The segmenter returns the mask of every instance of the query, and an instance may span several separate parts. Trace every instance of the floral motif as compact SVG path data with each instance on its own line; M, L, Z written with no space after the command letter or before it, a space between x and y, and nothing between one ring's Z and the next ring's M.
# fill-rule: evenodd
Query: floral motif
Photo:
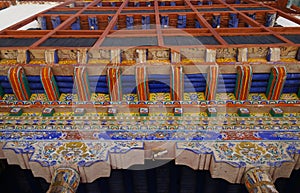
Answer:
M30 98L30 101L47 101L47 98L45 94L32 94Z
M143 149L143 144L140 142L85 142L87 143L81 142L68 142L64 143L60 142L40 142L33 145L35 150L30 159L30 161L34 161L38 162L43 166L53 166L59 164L76 164L81 167L85 166L87 167L91 165L96 162L103 161L107 161L108 155L109 152L114 153L125 153L133 149Z
M135 94L124 94L123 96L123 100L126 101L132 102L135 101L135 102L138 101L137 95Z
M171 98L170 93L150 93L150 101L171 101Z
M235 95L232 93L217 93L216 96L216 100L236 100Z
M248 100L255 100L256 101L267 100L266 95L263 93L250 93L248 96Z
M16 100L16 98L14 94L6 94L4 95L2 100L12 101Z
M108 94L96 93L92 93L91 97L91 101L95 101L100 102L110 101L109 95Z
M205 97L203 92L193 92L189 93L184 93L184 100L187 101L194 101L205 100Z
M62 93L60 97L60 101L78 101L78 97L77 94L63 93Z
M281 93L280 100L298 100L299 99L296 93L283 93L282 95Z
M211 143L203 142L177 142L177 149L184 149L192 151L197 154L213 154L217 162L226 162L236 167L255 166L280 166L284 162L292 162L293 160L291 153L299 152L299 145L292 142L226 142L228 143L220 142L215 142Z

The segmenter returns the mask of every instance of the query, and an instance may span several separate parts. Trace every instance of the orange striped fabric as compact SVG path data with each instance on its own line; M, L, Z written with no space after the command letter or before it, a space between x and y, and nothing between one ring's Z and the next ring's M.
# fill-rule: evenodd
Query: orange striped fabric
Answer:
M136 69L136 80L137 90L138 100L141 101L147 101L149 96L148 97L149 93L148 80L146 69L146 67L144 66L137 66Z
M31 94L29 89L28 84L24 71L22 67L11 67L8 72L8 78L10 82L12 88L15 95L18 100L29 100Z
M251 85L252 81L252 67L250 66L245 66L239 65L241 66L237 66L237 78L235 92L235 96L237 100L247 100Z
M74 78L77 89L77 92L79 100L84 101L89 101L91 96L90 88L89 84L87 71L86 67L75 67L74 72Z
M57 87L56 84L52 71L50 67L45 67L41 69L41 73L40 75L42 84L48 99L48 100L53 101L59 100L59 92Z
M206 100L215 100L216 92L217 88L218 76L218 66L211 66L210 65L209 70L207 77L206 92L205 91Z
M121 70L118 68L111 67L113 68L107 68L107 79L109 91L111 101L120 101L122 100L121 83L120 77L121 73Z

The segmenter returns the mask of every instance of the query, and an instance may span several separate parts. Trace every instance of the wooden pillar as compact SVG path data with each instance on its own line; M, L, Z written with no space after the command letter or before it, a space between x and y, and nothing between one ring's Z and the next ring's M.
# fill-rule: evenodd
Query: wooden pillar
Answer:
M111 63L114 64L120 64L121 62L121 50L119 49L112 49L111 52Z
M205 96L207 101L208 100L215 100L216 93L218 80L218 74L219 74L218 70L218 66L210 66L209 69L206 82L207 82L206 87Z
M77 189L80 182L80 178L79 174L75 169L67 167L68 168L59 168L55 170L50 186L47 192L48 193L75 193Z
M276 62L276 61L280 61L280 48L269 48L267 56L267 61Z
M268 100L279 100L281 94L286 78L287 73L286 68L285 66L276 66L272 68L271 73L269 80L267 89L266 94Z
M237 58L236 56L237 62L247 62L248 60L248 48L238 48L237 53Z
M49 50L45 50L45 60L46 64L52 64L56 63L55 60L55 54L56 50L55 49L51 49Z
M206 52L206 62L216 62L216 50L211 49L207 49Z
M136 59L136 63L146 63L147 59L147 49L137 49L136 52L137 57Z
M91 96L90 88L89 83L87 69L86 67L75 67L74 70L74 81L76 85L78 96L79 100L84 101L89 101Z
M76 61L80 64L87 64L88 60L88 51L85 47L85 49L78 49L77 52L77 60L79 61Z
M107 80L110 97L111 101L121 101L122 99L121 78L121 70L119 68L115 67L111 67L107 69Z
M49 101L54 101L59 100L60 94L55 80L51 69L50 67L45 67L41 69L41 73L40 75L42 84L46 94Z
M31 94L27 78L24 71L22 67L18 66L19 67L11 67L8 72L8 78L12 88L15 95L18 100L29 100L31 95Z
M182 66L172 66L172 73L171 86L172 84L171 92L172 100L175 101L179 101L183 100L183 95L184 85L183 83L184 79L183 70Z
M275 187L269 174L265 171L259 168L250 168L244 175L244 182L246 187L249 192L250 193L278 193L278 192Z
M28 59L27 58L27 52L29 51L25 50L17 50L17 63L20 64L26 64Z
M171 51L171 63L179 63L181 61L181 57L180 53L179 53L175 51Z
M235 96L237 100L247 100L251 85L252 81L252 67L250 66L245 66L239 65L241 66L237 66L237 77L235 91Z
M148 99L149 89L148 84L148 80L146 68L145 66L137 66L136 69L136 75L135 73L137 89L138 100L141 101L147 101Z

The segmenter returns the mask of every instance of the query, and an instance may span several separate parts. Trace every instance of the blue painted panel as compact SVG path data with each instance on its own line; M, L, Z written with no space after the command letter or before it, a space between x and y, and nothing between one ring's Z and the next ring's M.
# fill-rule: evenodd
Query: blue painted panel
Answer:
M230 93L234 92L236 82L237 74L219 74L218 78L217 93Z
M288 73L287 76L282 92L285 93L298 93L298 91L300 87L300 73Z
M189 92L204 92L206 88L206 80L207 74L186 74L184 77L184 92L188 93Z
M97 93L99 93L108 94L109 92L107 84L107 76L105 75L102 75L98 76L90 76L88 77L90 85L91 91Z
M151 93L155 93L162 92L166 93L170 92L170 75L151 74L150 74L148 77L149 83L148 81L149 91Z
M121 76L122 92L124 94L136 94L136 83L135 76L133 75L123 75Z

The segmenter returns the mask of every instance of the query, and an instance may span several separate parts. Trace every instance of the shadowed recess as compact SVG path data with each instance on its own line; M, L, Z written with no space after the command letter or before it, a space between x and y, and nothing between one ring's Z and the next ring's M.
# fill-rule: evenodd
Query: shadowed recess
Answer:
M227 11L231 11L231 9L227 8L202 8L198 9L198 12L212 12Z
M181 10L177 9L168 9L166 10L159 10L160 13L173 12L177 12L175 13L182 12L192 12L192 10L190 9L179 9Z
M262 10L271 10L269 8L265 7L236 7L235 9L239 10L240 11L247 11Z
M87 10L82 13L83 14L114 14L117 12L114 10Z
M49 11L44 14L75 14L79 11L65 11L61 10L59 11Z
M2 38L4 39L0 39L0 47L26 47L31 45L39 39L37 38Z
M43 43L39 46L52 47L52 46L55 47L89 47L93 46L93 45L97 40L97 38L52 38L48 39Z
M297 44L300 44L300 35L281 35L284 37L293 42Z
M156 37L137 37L131 38L127 37L129 38L105 38L101 46L154 46L158 45Z
M227 43L232 44L269 44L284 43L284 42L274 36L270 35L266 35L262 36L222 36L222 37Z
M154 10L122 10L121 14L122 13L154 13Z
M198 36L194 37L184 36L166 36L162 39L164 39L164 44L167 45L179 46L186 45L219 45L219 44L215 38L211 36Z

